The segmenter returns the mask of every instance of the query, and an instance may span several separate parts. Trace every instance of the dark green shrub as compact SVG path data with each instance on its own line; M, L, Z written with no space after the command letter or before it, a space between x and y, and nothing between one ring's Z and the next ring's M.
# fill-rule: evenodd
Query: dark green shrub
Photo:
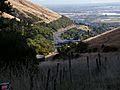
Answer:
M88 48L88 44L84 43L85 42L80 42L75 49L76 52L83 53L87 52Z
M104 52L113 52L118 51L118 48L113 46L104 46L103 51Z

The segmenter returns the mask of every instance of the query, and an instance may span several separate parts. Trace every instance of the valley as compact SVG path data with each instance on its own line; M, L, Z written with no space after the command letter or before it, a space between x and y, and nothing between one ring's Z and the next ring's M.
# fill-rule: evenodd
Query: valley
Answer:
M92 23L119 23L120 21L120 17L119 19L120 13L120 7L119 3L112 3L114 4L109 3L107 4L88 4L78 5L80 4L76 5L78 4L74 5L75 4L71 5L64 5L54 6L56 5L52 6L47 6L54 10L58 12L62 15L64 15L70 18L78 23L83 23L87 24Z
M111 30L120 26L120 8L119 4L115 3L111 4L109 3L107 4L92 4L88 5L90 4L80 5L63 5L55 6L57 5L51 6L47 6L50 8L57 12L58 12L62 15L64 15L74 21L77 27L72 28L67 31L65 31L60 35L58 36L62 38L60 39L63 39L67 41L71 41L71 39L79 40L83 40L89 38L89 37L93 37L97 35L105 32ZM85 29L86 27L90 29L90 31L85 31L81 28L82 24Z
M53 4L55 5L45 7L41 5L33 4L37 1L25 0L1 0L0 3L0 90L119 90L120 88L120 8L119 3L108 3L103 4L101 3L90 4L64 5L66 4L60 5Z

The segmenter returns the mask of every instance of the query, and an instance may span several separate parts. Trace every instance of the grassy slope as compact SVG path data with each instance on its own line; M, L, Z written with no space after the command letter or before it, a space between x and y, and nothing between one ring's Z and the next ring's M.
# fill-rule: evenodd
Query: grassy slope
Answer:
M28 71L27 73L26 67L25 69L23 66L22 70L25 72L19 73L19 71L15 69L11 70L8 67L7 69L2 71L2 73L0 73L0 78L1 82L7 82L11 79L11 81L10 86L11 86L13 90L30 90L31 86L31 83L33 86L33 90L46 90L46 85L48 69L52 70L50 72L48 83L49 81L48 90L53 90L55 83L56 85L56 90L119 90L120 86L120 57L119 59L120 53L101 53L101 59L102 65L99 71L97 68L96 62L96 58L98 58L98 57L97 53L91 53L89 54L82 54L80 58L73 60L72 61L72 82L73 80L72 84L70 84L70 80L69 75L70 77L69 70L68 64L69 66L69 62L68 60L64 61L48 61L40 63L39 68L36 74L35 73L32 79ZM88 72L87 59L86 61L87 55L89 58L89 70ZM58 75L57 79L56 77L57 69L56 71L57 65L59 63ZM21 74L23 75L21 76L14 76L16 75L12 72L16 72L18 75ZM11 71L11 77L10 77L9 73L5 73ZM62 76L60 80L60 74L62 70ZM107 57L107 59L105 62L105 57ZM33 78L33 82L32 84L31 82ZM60 85L60 81L61 79L61 83ZM56 79L56 84L55 82ZM116 58L117 57L119 58Z
M34 24L30 24L26 25L26 23L22 22L21 21L21 25L17 24L16 23L15 25L16 21L12 22L12 20L7 19L3 20L5 19L3 18L4 19L0 18L1 20L1 24L2 26L0 27L4 26L4 29L6 30L9 29L7 28L12 29L17 31L20 30L21 34L24 30L25 32L24 31L24 36L25 36L28 43L30 47L34 48L37 54L42 54L47 55L52 52L54 52L54 47L52 42L53 40L53 33L58 30L56 29L59 28L66 27L67 25L71 25L72 21L69 19L65 17L63 17L49 24L41 23ZM61 22L64 22L67 21L65 24ZM6 20L6 25L8 26L5 26L5 22ZM11 25L9 24L10 22L11 24ZM14 28L11 27L14 26ZM55 28L52 27L57 27Z
M91 45L89 46L94 46L98 45L98 46L103 44L106 45L115 46L120 48L120 28L116 28L118 29L111 30L104 33L96 36L94 37L89 38L89 39L83 41L89 44Z
M13 16L16 16L21 19L25 18L23 19L27 18L31 19L32 17L30 16L32 15L37 17L41 19L43 19L41 20L47 23L51 22L60 18L62 16L58 14L59 13L53 12L54 11L48 9L48 8L38 5L35 4L27 0L8 0L11 4L15 10L16 12L13 13ZM29 15L30 13L31 15Z

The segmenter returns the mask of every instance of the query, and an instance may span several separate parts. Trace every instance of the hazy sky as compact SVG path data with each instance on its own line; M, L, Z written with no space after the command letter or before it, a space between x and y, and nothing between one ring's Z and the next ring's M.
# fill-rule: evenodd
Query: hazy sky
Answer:
M90 3L108 3L115 2L120 3L120 0L31 0L34 2L40 4L46 5L59 4L77 4Z

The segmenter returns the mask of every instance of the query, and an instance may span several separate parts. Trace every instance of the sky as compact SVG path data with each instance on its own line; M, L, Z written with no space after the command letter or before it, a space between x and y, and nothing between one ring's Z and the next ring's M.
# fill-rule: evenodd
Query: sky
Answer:
M66 4L81 4L94 3L111 3L115 2L116 3L120 3L120 0L33 0L31 1L38 4L47 5L57 5L61 4L59 5Z

